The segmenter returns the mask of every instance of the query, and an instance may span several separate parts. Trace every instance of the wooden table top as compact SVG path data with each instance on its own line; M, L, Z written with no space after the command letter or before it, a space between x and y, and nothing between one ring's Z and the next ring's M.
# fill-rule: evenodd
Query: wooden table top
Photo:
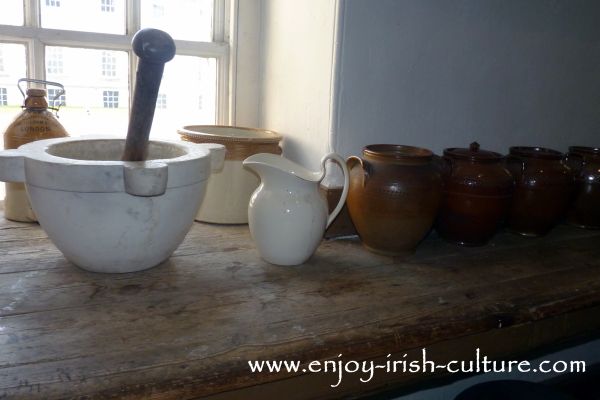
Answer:
M524 238L506 233L499 234L490 245L478 248L459 248L432 236L423 242L416 254L403 262L366 252L355 239L325 241L307 264L296 267L277 267L261 261L245 226L223 226L195 223L185 240L168 262L145 272L108 276L84 271L67 262L38 225L9 222L0 215L0 398L52 399L65 397L182 399L195 398L324 398L375 391L425 378L417 375L378 373L369 383L360 383L359 375L347 376L338 388L330 387L337 381L336 374L251 374L247 360L339 360L385 360L406 354L417 357L425 346L432 360L472 357L476 346L491 357L508 357L578 336L594 337L600 325L600 232L560 226L545 238Z

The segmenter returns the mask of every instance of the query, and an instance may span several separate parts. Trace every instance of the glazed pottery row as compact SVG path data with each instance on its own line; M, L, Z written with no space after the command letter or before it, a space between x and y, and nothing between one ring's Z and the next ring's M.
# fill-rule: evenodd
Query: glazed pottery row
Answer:
M437 157L429 150L415 147L396 145L370 145L365 147L361 158L352 156L347 162L350 173L350 185L347 203L350 216L365 247L375 252L388 255L409 255L433 227L445 240L463 245L484 245L505 224L510 231L527 236L538 236L546 234L568 214L568 222L586 228L600 228L600 148L572 147L567 155L554 150L537 147L510 147L508 156L480 149L476 142L468 148L446 148L442 157Z

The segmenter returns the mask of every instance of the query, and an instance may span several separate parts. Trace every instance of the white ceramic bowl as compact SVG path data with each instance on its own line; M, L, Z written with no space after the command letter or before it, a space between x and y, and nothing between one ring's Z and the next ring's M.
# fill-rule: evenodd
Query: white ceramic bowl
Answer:
M166 260L179 245L189 230L200 205L210 173L223 167L224 146L212 144L201 145L181 142L150 141L148 161L142 162L120 162L125 140L119 139L97 138L90 139L61 138L33 142L12 150L0 151L0 180L25 183L34 210L42 227L56 246L71 262L84 269L96 272L122 273L143 270L157 265Z

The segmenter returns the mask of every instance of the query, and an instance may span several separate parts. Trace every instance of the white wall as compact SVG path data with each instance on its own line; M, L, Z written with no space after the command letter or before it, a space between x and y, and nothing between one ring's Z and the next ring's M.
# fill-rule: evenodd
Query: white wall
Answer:
M485 148L506 152L509 145L541 145L563 150L575 144L600 146L600 2L589 0L505 0L341 0L340 56L335 87L334 133L331 139L334 149L344 155L358 154L363 146L370 143L385 142L423 146L439 152L445 147L466 146L475 139Z
M336 0L263 0L262 5L261 59L260 72L261 87L260 116L260 127L271 129L284 135L283 147L285 156L312 169L318 170L320 158L328 151L328 140L330 128L331 80L333 61L333 44Z

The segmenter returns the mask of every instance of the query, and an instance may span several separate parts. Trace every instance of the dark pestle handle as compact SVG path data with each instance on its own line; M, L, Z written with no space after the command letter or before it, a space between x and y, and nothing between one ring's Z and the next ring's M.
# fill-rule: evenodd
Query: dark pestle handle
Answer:
M134 35L132 42L133 51L139 58L136 80L124 152L122 157L122 161L144 161L147 156L148 143L156 102L164 68L164 64L173 58L175 54L175 45L173 39L165 32L155 29L147 28L139 31Z

